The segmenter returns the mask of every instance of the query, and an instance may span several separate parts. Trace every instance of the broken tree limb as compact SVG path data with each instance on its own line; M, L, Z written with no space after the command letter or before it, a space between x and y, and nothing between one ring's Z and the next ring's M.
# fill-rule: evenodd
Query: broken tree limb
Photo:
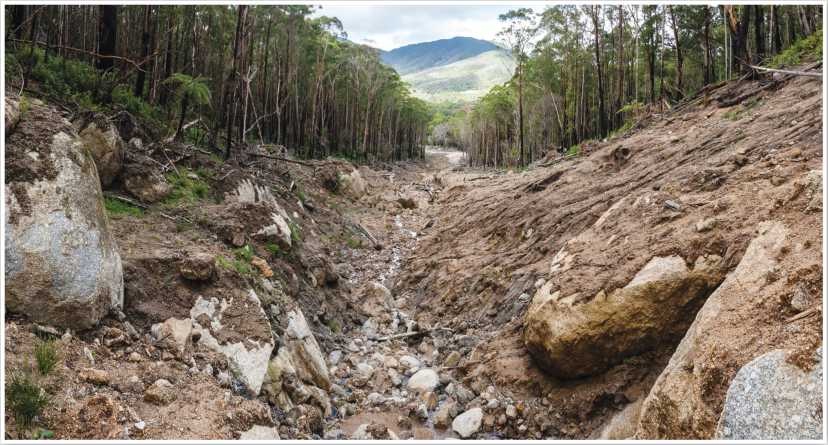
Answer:
M249 155L259 157L276 160L307 166L312 167L316 167L318 164L297 160L287 158L283 157L263 154L255 153L249 153Z
M149 207L139 202L123 196L116 194L108 192L104 192L104 196L109 198L118 200L137 207L144 209L148 209Z
M754 70L764 72L768 72L799 76L817 77L821 78L824 74L821 72L815 72L799 71L789 70L775 69L756 66L748 64L744 64Z
M401 334L398 334L381 337L378 337L374 340L379 342L412 337L424 335L429 334L436 331L442 331L453 332L453 330L449 328L443 327L437 327L432 329L409 332Z

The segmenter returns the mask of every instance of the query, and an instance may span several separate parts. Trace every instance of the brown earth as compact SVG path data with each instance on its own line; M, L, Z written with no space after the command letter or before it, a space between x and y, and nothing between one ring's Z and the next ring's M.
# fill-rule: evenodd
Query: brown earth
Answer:
M347 162L333 159L300 164L240 153L234 161L222 164L198 150L177 144L149 143L141 155L154 159L160 174L192 172L209 185L209 195L196 201L150 204L141 216L111 216L109 223L125 266L124 320L114 313L97 328L58 340L61 358L56 371L39 379L52 398L39 423L61 438L231 439L254 425L277 425L282 439L349 438L366 423L367 431L419 439L458 437L450 429L435 425L438 412L457 404L459 413L474 407L485 408L479 438L596 438L616 413L647 397L704 301L689 308L675 332L620 360L606 372L575 380L556 380L537 365L524 344L524 316L538 288L547 281L563 295L578 295L575 305L622 287L653 257L677 255L690 264L703 255L721 255L729 272L736 268L762 220L781 221L790 233L778 270L755 299L727 301L728 315L699 343L708 348L699 363L705 370L698 422L687 431L666 422L638 430L641 437L710 437L730 380L742 364L770 349L786 347L799 351L793 360L807 367L822 331L821 196L812 176L822 170L821 86L817 80L787 79L724 108L719 105L758 87L756 80L727 84L662 115L651 115L626 134L582 144L580 157L548 161L522 172L480 171L458 165L459 153L430 151L425 162L358 168L368 191L358 198L336 188L337 179L355 169ZM243 296L249 288L258 291L275 339L284 334L283 315L295 305L303 312L331 370L330 415L325 418L318 403L304 401L285 412L264 397L247 398L235 382L220 380L229 363L201 345L181 357L163 349L149 334L150 326L172 317L185 319L197 298ZM268 190L295 225L292 248L249 234L270 221L258 204L229 203L226 198L246 179ZM5 329L6 373L33 368L34 324L14 314L6 314ZM196 252L221 258L214 279L196 282L180 276L180 265ZM409 357L440 375L432 398L406 390ZM263 291L261 267L238 270L239 247L246 245L271 268L278 291ZM173 384L176 398L161 407L144 400L144 390L162 377ZM233 332L263 340L269 333L246 331L241 311ZM552 271L553 258L563 249L570 256L565 271ZM87 367L105 372L105 384L82 379ZM25 437L7 411L8 438ZM638 402L634 415L624 416L627 434L638 426ZM129 322L140 335L114 342ZM808 296L807 307L792 303L796 289ZM129 197L117 179L109 193Z

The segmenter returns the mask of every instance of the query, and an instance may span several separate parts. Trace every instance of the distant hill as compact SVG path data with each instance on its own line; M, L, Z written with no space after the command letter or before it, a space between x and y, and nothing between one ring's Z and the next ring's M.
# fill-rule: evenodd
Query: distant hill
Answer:
M483 95L493 86L504 82L511 78L514 71L515 64L509 52L490 42L468 37L454 37L454 38L414 44L405 46L389 51L381 51L380 56L383 61L394 68L412 87L414 95L430 102L464 102L473 100Z
M401 77L411 85L415 96L431 102L462 102L471 101L483 95L493 86L507 81L512 77L516 63L508 52L498 48L449 64L407 74Z
M402 75L430 68L447 65L465 59L499 48L498 46L490 42L469 37L455 37L450 39L445 39L408 45L385 52L380 53L383 62L393 67Z

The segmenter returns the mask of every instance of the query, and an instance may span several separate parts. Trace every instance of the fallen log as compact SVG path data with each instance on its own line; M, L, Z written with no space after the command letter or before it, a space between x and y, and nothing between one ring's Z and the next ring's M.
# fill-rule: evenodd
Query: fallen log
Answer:
M821 72L814 72L800 71L777 69L756 66L748 64L744 64L754 70L762 72L767 72L784 74L798 76L817 77L821 78L824 74Z

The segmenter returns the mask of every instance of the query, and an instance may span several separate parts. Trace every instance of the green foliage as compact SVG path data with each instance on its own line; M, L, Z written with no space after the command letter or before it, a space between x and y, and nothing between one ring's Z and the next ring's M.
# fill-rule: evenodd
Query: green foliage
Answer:
M138 207L117 199L109 197L105 197L104 202L105 209L110 217L115 218L119 218L127 215L137 217L143 216L143 210Z
M570 146L566 152L565 156L577 156L580 152L580 145L572 145L574 146Z
M766 64L768 67L775 68L785 67L822 59L823 38L822 37L823 30L819 29L811 35L797 41L788 48L770 59Z
M38 368L38 369L42 375L48 375L57 363L59 358L57 348L57 343L53 340L39 340L35 347L35 356Z
M249 263L254 255L253 249L248 245L246 245L233 251L236 259L245 261Z
M346 245L350 248L353 249L359 249L363 248L363 244L361 239L360 238L356 238L349 235L345 238Z
M300 227L294 222L288 219L287 223L290 229L291 235L291 239L294 244L301 242L302 240Z
M224 269L234 271L240 275L246 276L252 275L253 271L251 265L247 262L243 260L235 259L229 259L221 255L216 258L216 264Z
M16 424L20 427L26 428L32 425L33 421L37 418L50 400L44 390L33 380L29 374L21 372L13 372L6 386L6 405L10 411L14 416Z
M112 102L122 107L131 113L149 121L160 121L162 117L156 108L148 104L141 99L134 96L130 87L122 84L115 87L112 92Z
M281 248L278 245L274 243L267 243L265 247L267 251L271 253L271 255L276 256L280 255L282 252Z
M182 73L175 73L163 83L168 84L176 85L175 94L179 100L187 99L191 104L200 106L205 105L209 105L211 100L211 95L210 90L207 84L208 79L200 76L193 77Z
M341 332L341 325L337 320L333 319L326 321L326 324L331 331L336 334L340 332Z
M31 437L32 440L45 440L54 438L54 432L48 429L42 428L37 428L33 433Z
M202 179L198 174L194 173L188 169L179 169L179 172L172 172L165 176L172 187L172 191L168 197L164 200L164 204L169 205L176 205L180 203L191 204L207 198L209 196L210 188L209 184Z

